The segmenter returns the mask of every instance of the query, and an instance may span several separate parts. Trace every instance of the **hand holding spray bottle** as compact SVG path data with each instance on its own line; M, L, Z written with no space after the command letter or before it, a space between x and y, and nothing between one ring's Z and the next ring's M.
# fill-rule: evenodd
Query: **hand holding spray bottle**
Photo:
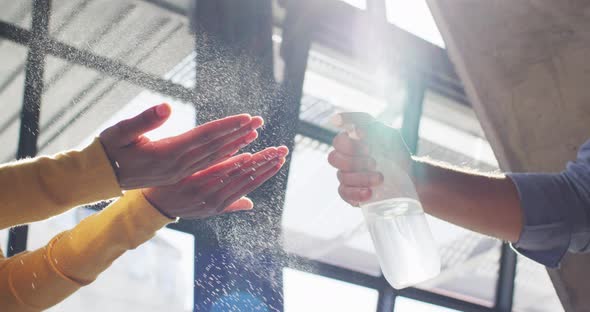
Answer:
M389 283L397 289L408 287L432 278L440 273L440 258L422 207L413 184L407 173L398 167L392 159L386 155L386 149L378 143L369 143L370 154L376 162L378 171L384 175L384 182L380 186L372 188L372 197L367 201L360 203L361 208L376 251L379 262L384 276ZM332 120L334 125L345 130L351 139L360 139L356 131L356 127L366 127L377 121L365 113L342 113L334 116Z

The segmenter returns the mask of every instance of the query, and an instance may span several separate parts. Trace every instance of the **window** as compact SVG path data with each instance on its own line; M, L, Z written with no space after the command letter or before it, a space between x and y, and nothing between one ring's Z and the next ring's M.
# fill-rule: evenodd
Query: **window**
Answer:
M389 22L427 41L444 48L445 45L436 25L426 1L427 0L414 0L410 1L402 0L385 0L386 5L387 19Z
M283 268L284 309L288 311L376 311L378 298L377 288L384 287L372 243L359 210L351 208L338 197L335 170L326 163L329 137L336 131L328 121L334 113L346 111L365 111L394 128L402 125L406 86L403 74L421 67L414 64L403 64L397 73L392 61L387 69L368 66L381 64L382 51L367 51L361 56L354 51L359 42L342 40L351 35L333 27L313 37L323 43L311 45L301 101L300 133L295 140L282 224L283 248L295 261L285 263L293 268ZM188 18L171 7L187 7L167 1L82 1L52 0L49 30L51 37L74 48L48 50L61 56L46 55L38 147L41 155L86 145L105 127L139 112L152 104L167 101L175 108L173 114L165 126L149 134L152 139L172 135L195 125L195 108L191 105L158 93L171 94L190 100L195 82L194 39L188 29ZM195 236L164 228L151 240L120 258L94 282L49 311L193 311L193 294L195 255ZM440 249L443 267L439 276L416 287L432 292L491 307L494 299L498 268L499 241L458 228L435 218L427 217ZM418 153L454 164L489 171L497 170L497 163L472 110L429 90L425 97L419 132ZM0 98L5 114L0 117L0 144L16 147L0 150L0 162L14 160L17 144L27 47L4 39L0 47ZM544 268L520 257L513 307L519 311L557 311L561 309ZM443 42L425 1L385 0L387 21L443 48ZM69 212L30 226L28 249L38 248L59 232L72 227L95 210L77 208ZM233 291L229 283L211 307L210 311L227 311L226 307L265 306L261 298L243 291ZM31 29L31 0L3 2L0 21ZM397 296L394 311L456 311L420 302L417 296L412 299ZM279 78L287 61L278 60L283 31L276 25L273 35L276 74ZM345 8L354 20L365 21L367 0L341 0L359 9ZM146 78L141 72L164 78L186 88L177 92L161 88L166 82ZM92 54L89 58L75 58L76 62L63 60L66 53ZM8 230L0 230L0 247L6 248ZM344 280L358 280L362 286L318 275L337 275ZM396 27L387 27L386 35L399 35ZM273 19L284 20L287 7ZM231 70L231 66L216 65L218 70ZM213 60L228 63L225 58L214 55ZM311 259L300 266L299 257ZM239 273L246 284L252 279ZM86 66L78 65L79 60L86 60ZM326 269L314 270L313 264ZM343 3L336 3L336 8L343 8ZM228 268L220 264L219 271Z
M514 303L514 310L521 312L559 312L564 310L555 291L550 278L545 267L523 256L518 255L518 259L515 284Z
M372 312L376 310L378 294L376 290L367 288L320 276L291 269L286 268L283 270L284 288L284 312L297 312L301 311L314 312L334 311L345 312Z

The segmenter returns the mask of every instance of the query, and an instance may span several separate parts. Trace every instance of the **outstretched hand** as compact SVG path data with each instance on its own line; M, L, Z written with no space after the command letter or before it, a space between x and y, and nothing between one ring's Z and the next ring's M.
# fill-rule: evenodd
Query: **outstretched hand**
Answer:
M174 184L198 171L225 160L256 139L258 135L256 129L263 125L263 119L245 114L237 115L213 121L194 128L180 135L154 141L144 136L145 133L161 126L170 117L171 109L168 104L161 104L148 109L134 117L120 122L104 130L99 137L116 173L120 187L124 190Z
M173 185L144 189L143 193L148 201L165 215L169 217L178 217L192 219L201 219L229 212L253 209L253 202L244 196L253 191L278 172L285 162L285 157L288 153L288 149L282 146L268 148L253 155L249 154L240 154L218 164L187 177Z

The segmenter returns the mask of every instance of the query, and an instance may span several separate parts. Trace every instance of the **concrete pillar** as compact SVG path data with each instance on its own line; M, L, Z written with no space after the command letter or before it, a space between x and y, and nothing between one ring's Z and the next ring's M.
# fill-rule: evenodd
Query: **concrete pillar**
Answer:
M542 0L516 1L428 0L431 10L445 41L449 54L463 83L502 168L508 171L561 171L568 160L574 159L578 147L590 137L590 4L586 1L564 1ZM590 255L576 255L568 254L559 270L548 270L552 280L566 311L590 311Z

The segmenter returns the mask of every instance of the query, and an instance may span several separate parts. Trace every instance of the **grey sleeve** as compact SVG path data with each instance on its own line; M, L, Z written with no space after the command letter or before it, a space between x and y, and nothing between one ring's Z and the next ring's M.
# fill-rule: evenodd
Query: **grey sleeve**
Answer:
M567 251L578 253L590 251L590 225L589 221L590 203L590 140L582 146L578 154L576 161L568 163L567 168L563 172L554 174L544 173L516 173L507 175L513 181L518 191L523 212L523 229L519 239L513 246L518 252L548 267L557 267Z

